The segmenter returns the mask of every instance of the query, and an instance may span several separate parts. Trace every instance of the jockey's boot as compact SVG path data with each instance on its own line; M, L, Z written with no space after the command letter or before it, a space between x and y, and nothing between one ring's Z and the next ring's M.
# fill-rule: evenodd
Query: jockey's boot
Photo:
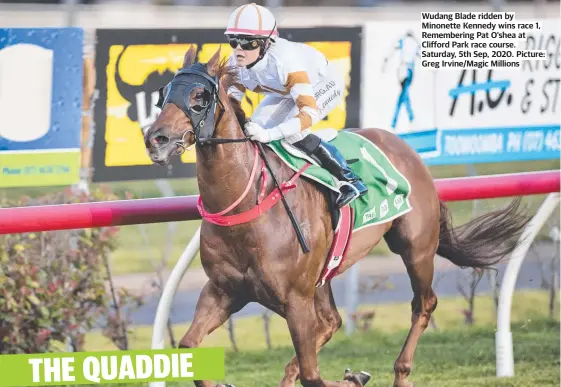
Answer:
M360 177L355 174L348 165L343 156L336 147L329 143L321 140L319 145L316 149L310 156L320 164L320 166L330 172L333 176L339 180L342 184L339 188L341 194L337 200L336 205L340 208L351 202L353 200L367 193L368 189L362 181Z

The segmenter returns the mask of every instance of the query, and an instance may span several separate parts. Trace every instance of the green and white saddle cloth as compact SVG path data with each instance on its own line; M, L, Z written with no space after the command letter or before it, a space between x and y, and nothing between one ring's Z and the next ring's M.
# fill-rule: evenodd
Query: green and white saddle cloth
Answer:
M368 194L354 200L349 204L354 212L353 232L362 228L387 222L405 214L412 209L409 200L411 189L410 183L395 167L381 150L373 143L367 139L355 133L330 129L325 129L313 133L337 147L346 160L350 161L349 166L362 180L368 188ZM320 167L304 153L282 140L278 140L265 144L271 149L295 172L299 170L308 162L313 163L303 173L302 175L321 184L338 193L338 181L326 170Z

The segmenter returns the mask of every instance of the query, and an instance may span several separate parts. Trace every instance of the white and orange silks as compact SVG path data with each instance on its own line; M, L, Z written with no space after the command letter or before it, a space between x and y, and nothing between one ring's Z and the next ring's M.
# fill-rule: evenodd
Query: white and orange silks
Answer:
M249 69L242 67L238 67L239 82L230 88L228 92L241 100L245 91L249 90L266 95L253 114L251 120L266 129L273 130L275 134L271 133L273 139L283 138L290 144L301 140L310 133L310 128L322 119L341 102L345 89L344 80L335 67L330 65L323 54L311 46L301 43L293 42L278 37L270 45L262 59ZM230 64L235 66L233 54L230 58Z

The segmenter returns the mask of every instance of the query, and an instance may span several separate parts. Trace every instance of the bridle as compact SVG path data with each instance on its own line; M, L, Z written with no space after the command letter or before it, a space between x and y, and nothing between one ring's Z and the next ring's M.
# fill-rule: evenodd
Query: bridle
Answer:
M193 130L189 129L184 132L182 136L181 140L175 141L176 149L175 155L181 155L191 147L195 144L188 145L187 147L185 139L186 134L191 133L195 138L196 139L195 133ZM176 151L181 148L181 151Z
M180 155L190 148L187 144L185 138L188 133L192 134L195 140L194 144L201 146L209 144L215 144L234 143L250 141L249 137L230 139L222 139L213 137L215 129L222 117L225 111L224 106L219 96L219 81L218 77L209 75L204 64L199 63L195 63L187 67L180 69L169 83L159 89L159 99L155 106L161 109L168 103L173 103L183 111L191 121L194 130L187 130L183 133L182 138L174 143L179 151L175 153ZM197 87L202 88L202 103L191 106L190 98L192 93ZM215 116L217 104L222 108L217 121L215 125ZM243 127L241 131L245 133Z
M219 123L225 110L219 96L219 80L217 76L210 76L203 64L195 63L177 72L171 82L159 89L159 99L156 105L160 109L167 103L173 103L177 106L188 116L192 123L194 130L186 130L183 134L181 140L175 142L177 152L181 148L180 156L187 148L185 139L186 133L193 133L196 145L235 143L252 141L255 153L252 171L245 190L239 198L227 208L218 213L213 214L206 211L203 206L202 196L199 194L198 209L204 219L215 224L228 225L246 223L258 217L269 209L277 202L281 200L297 233L299 241L305 254L310 251L298 224L286 201L284 192L296 187L294 182L306 168L312 164L308 163L302 168L287 182L279 183L267 159L262 144L247 137L243 127L244 138L232 139L220 139L212 137L216 127L214 121L217 103L222 107L217 123ZM233 209L244 199L253 183L258 166L258 159L261 159L261 185L258 197L258 204L253 209L240 214L223 217L225 214ZM195 87L202 87L203 91L202 95L203 103L191 106L191 94ZM264 199L266 185L265 182L267 169L269 171L276 188Z

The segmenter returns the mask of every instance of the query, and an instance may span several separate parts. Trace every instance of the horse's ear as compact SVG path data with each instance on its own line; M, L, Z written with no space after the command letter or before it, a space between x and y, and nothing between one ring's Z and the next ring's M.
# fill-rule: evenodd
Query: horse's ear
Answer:
M206 65L207 71L209 75L213 76L215 75L218 68L219 61L220 57L221 48L220 45L217 51L212 57Z
M194 61L196 56L196 50L194 45L191 45L189 49L186 53L184 57L183 67L187 67L191 65Z

